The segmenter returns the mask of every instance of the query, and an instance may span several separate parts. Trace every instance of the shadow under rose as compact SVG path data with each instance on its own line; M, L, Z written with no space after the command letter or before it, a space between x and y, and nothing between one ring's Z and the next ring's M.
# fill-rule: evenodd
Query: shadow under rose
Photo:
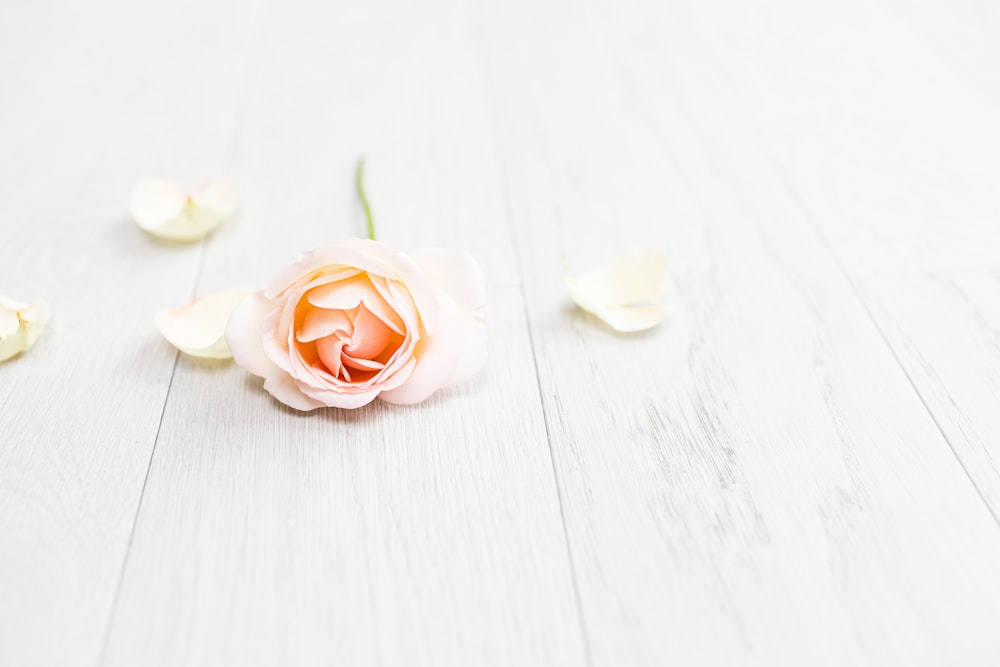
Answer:
M292 416L299 419L320 419L336 423L351 424L377 420L380 416L389 414L432 410L457 400L461 394L480 391L485 381L482 374L458 387L443 388L437 391L424 401L409 405L399 405L386 402L376 397L372 402L358 408L350 409L332 407L320 408L310 411L300 411L288 406L269 394L263 387L263 380L247 372L241 384L246 391L266 397L268 405L283 414ZM205 368L210 370L210 365L206 363Z

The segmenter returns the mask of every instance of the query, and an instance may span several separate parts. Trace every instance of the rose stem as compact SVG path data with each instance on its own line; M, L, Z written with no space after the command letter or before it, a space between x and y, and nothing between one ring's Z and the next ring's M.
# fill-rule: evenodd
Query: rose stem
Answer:
M356 171L356 185L357 193L364 210L366 218L368 238L374 241L376 237L371 207L364 188L364 158L358 160Z

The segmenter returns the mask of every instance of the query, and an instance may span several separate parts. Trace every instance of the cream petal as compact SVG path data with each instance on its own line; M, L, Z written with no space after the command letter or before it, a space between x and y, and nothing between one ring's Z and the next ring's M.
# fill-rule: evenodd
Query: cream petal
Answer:
M8 310L5 308L0 308L0 337L10 336L16 334L21 327L21 321L18 315L19 309L14 309Z
M197 205L220 216L224 219L233 216L237 211L239 204L238 192L234 182L226 177L208 181L202 184L190 195Z
M184 207L187 199L186 194L174 183L160 179L143 179L134 184L130 197L130 210L134 220L143 229L151 232L168 220L180 214Z
M240 288L209 295L196 299L178 308L164 308L156 313L154 321L161 334L172 344L183 352L196 357L224 359L232 356L225 340L227 322L235 307L248 296L251 290Z
M615 330L626 333L642 331L652 328L661 322L666 316L666 310L664 306L654 305L656 306L634 306L618 308L606 308L594 313Z
M177 241L192 241L199 240L212 231L236 211L236 190L227 179L206 182L189 196L175 184L161 179L142 179L134 185L130 198L130 210L133 218L139 227L154 236Z
M46 327L50 318L50 313L47 304L40 302L28 305L0 294L0 361L5 361L25 351L34 345Z
M666 311L663 301L665 258L660 252L646 249L633 249L580 276L565 275L566 285L572 299L578 306L600 318L615 330L623 332L636 332L653 327L664 319Z
M19 329L12 334L0 336L0 362L5 361L19 354L26 349L26 334L23 329Z
M438 300L439 326L435 335L424 335L414 348L412 356L416 363L411 374L403 384L394 390L383 392L379 397L388 402L399 404L411 404L423 401L435 391L449 382L456 367L462 349L463 323L462 317L457 307L446 293L438 291Z
M26 333L25 345L24 349L26 350L34 345L45 329L50 319L50 310L48 305L43 302L38 302L29 306L22 311L21 317Z
M15 300L0 293L0 312L4 311L19 312L29 307L28 304Z

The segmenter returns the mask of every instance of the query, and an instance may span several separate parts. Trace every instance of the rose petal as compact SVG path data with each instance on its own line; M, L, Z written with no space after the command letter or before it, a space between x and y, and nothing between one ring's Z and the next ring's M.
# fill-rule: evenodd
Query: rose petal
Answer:
M200 239L212 231L235 212L237 205L237 197L234 185L227 179L206 182L189 196L174 183L159 179L142 179L134 185L130 198L130 209L134 220L143 230L157 237L178 241L192 241Z
M345 353L358 358L372 359L381 354L388 344L392 335L392 330L380 319L369 311L363 304L359 307L349 345L344 348Z
M322 390L302 384L296 383L301 392L305 394L305 398L319 402L321 406L353 409L361 407L373 401L379 394L382 388L376 388L361 392L350 393L342 391Z
M164 308L157 312L154 319L157 327L161 333L170 343L187 354L198 357L224 359L232 356L225 338L226 325L231 313L237 305L246 298L250 291L243 287L198 298L183 306L176 308Z
M465 319L461 354L452 375L447 384L452 385L463 382L478 373L485 365L488 354L487 332L485 318L486 287L479 265L469 253L460 249L426 248L413 253L414 260L427 276L433 285L447 293L462 313Z
M336 337L329 336L316 342L316 351L320 360L327 369L330 375L335 378L341 373L342 360L341 355L346 342Z
M329 336L338 331L347 334L353 330L353 326L346 314L342 311L319 308L311 308L304 317L301 325L296 333L296 339L300 342L311 342Z
M481 371L486 364L488 356L488 337L485 319L480 316L464 320L461 348L459 356L451 376L444 386L452 386L466 381Z
M279 374L265 378L263 388L275 398L289 407L304 412L313 410L318 408L325 407L325 404L312 398L303 392L296 381L287 374L280 372Z
M666 314L663 298L665 259L661 253L651 250L633 249L580 276L566 275L565 282L571 297L578 306L600 318L615 330L623 332L633 332L651 328L663 320Z
M50 312L47 304L40 302L28 305L0 294L0 362L5 361L27 350L34 345L46 327L50 318Z
M349 310L363 302L368 310L382 321L394 331L400 334L404 332L405 325L400 316L378 291L367 275L360 275L349 279L325 284L311 288L306 297L310 303L321 308L336 310Z
M428 278L433 286L448 293L461 312L468 314L477 314L484 308L486 300L486 287L482 272L478 264L471 254L461 249L434 248L421 249L412 254L412 258Z
M380 242L365 239L351 238L304 253L295 264L284 270L268 287L266 293L271 299L280 296L304 276L321 277L319 271L327 272L358 270L404 284L427 330L433 332L436 321L437 298L434 288L420 269L412 259L391 249Z
M253 292L238 304L231 314L227 324L225 337L234 359L238 365L252 373L265 379L264 388L278 400L292 408L302 411L309 411L323 406L323 404L304 395L289 375L272 362L264 352L261 335L262 321L278 306L275 302L265 297L262 292Z
M385 391L379 396L385 401L398 404L411 404L423 401L435 391L448 383L456 367L462 349L463 323L461 313L448 295L442 291L438 291L439 306L438 304L439 326L435 335L423 335L412 353L416 363L410 376L399 388L389 391Z

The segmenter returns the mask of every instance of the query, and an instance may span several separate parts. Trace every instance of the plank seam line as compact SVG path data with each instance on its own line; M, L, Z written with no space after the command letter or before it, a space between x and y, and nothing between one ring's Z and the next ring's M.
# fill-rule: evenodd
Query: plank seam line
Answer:
M593 661L576 568L567 524L563 489L556 464L549 417L544 398L533 327L524 283L525 279L524 262L519 244L512 224L515 218L507 173L508 166L505 159L499 134L499 125L496 114L497 97L487 50L486 22L481 5L478 5L481 31L478 50L486 88L486 98L487 114L497 167L497 174L508 225L508 234L513 246L518 275L518 284L529 342L539 404L542 414L548 452L559 512L567 561L577 613L577 619L580 631L585 665L592 667Z
M98 657L97 666L104 665L126 573L153 463L172 389L180 356L179 350L175 356L158 424L133 520L108 618L107 624ZM250 65L254 62L254 46L261 38L264 23L262 19L269 6L269 0L261 0L251 26L242 78L237 92L230 137L223 152L223 170L230 161L238 139L253 78L253 71ZM201 243L199 258L190 295L192 300L196 297L204 270L212 236L208 236Z
M155 436L132 524L116 588L111 607L97 665L103 664L106 657L106 653L115 619L126 572L132 550L135 535L153 463L172 389L181 352L176 351L174 360ZM195 299L200 278L204 268L207 250L210 239L205 239L201 244L198 263L192 288L191 299Z
M853 293L909 384L970 483L996 524L1000 528L1000 517L988 501L964 462L919 388L873 312L862 291L834 249L818 223L787 178L783 170L778 165L768 149L764 146L763 151L777 176L796 208L800 210L820 242L828 252Z
M980 100L996 120L1000 120L1000 99L995 98L989 87L977 78L975 71L950 54L940 39L936 38L893 5L887 4L885 0L881 0L873 6L873 11L880 11L886 18L912 37L916 41L924 45L928 53L945 69L949 71L960 85Z
M147 467L133 519L110 610L98 657L97 665L104 664L112 630L116 616L122 589L136 530L155 453L160 437L164 417L169 401L170 393L176 372L180 353L176 351L174 360L153 445L150 454Z
M768 144L766 135L756 120L750 117L746 125L758 144L767 163L781 184L795 208L799 210L814 234L828 253L887 348L940 435L947 445L956 461L996 524L1000 528L1000 517L988 501L974 479L910 374L876 318L858 285L824 232L822 227L789 179L779 160ZM719 72L726 78L730 78L731 70L715 48L712 41L682 9L689 23L694 23L694 29L701 31L703 52L714 61ZM885 14L890 21L893 14Z

